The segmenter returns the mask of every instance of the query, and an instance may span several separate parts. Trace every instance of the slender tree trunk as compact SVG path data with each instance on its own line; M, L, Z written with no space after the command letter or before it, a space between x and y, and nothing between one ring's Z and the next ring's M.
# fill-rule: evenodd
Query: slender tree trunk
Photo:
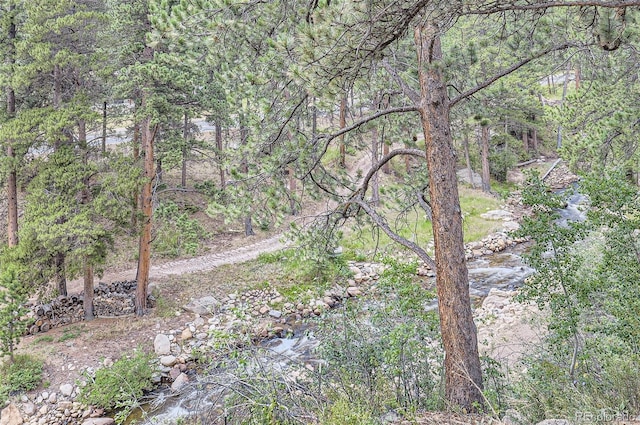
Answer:
M566 98L568 86L569 75L571 67L570 63L567 63L567 67L565 71L564 77L563 88L560 104L560 108L562 109ZM563 129L561 125L558 125L557 132L557 149L560 149L562 146L562 131Z
M578 91L579 87L580 89L581 81L581 67L579 64L576 66L575 73L575 90Z
M18 242L18 204L17 181L17 171L16 158L12 142L8 140L6 150L9 166L9 170L7 178L8 222L7 230L8 242L9 247L17 246ZM12 66L15 62L15 48L16 28L13 15L16 6L11 2L8 10L10 21L8 31L8 53L6 61ZM16 111L16 99L14 90L9 84L6 89L7 103L7 113L9 118L14 118Z
M102 154L106 153L106 149L107 127L107 103L105 100L103 103L102 130Z
M60 252L55 255L53 260L54 264L54 270L56 286L58 290L59 295L67 296L67 287L65 267L65 254Z
M85 256L84 263L84 294L83 299L84 319L89 321L94 319L94 307L93 302L94 288L94 284L93 267L89 258Z
M339 154L339 166L343 168L346 167L346 153L345 136L343 133L340 137ZM346 127L346 116L347 100L346 96L341 99L339 121L340 119L340 128L342 129Z
M382 170L385 174L390 174L391 171L390 166L390 160L383 165ZM383 142L383 156L384 156L388 155L390 151L390 147L388 143Z
M372 166L375 166L378 162L379 142L379 138L378 129L375 125L372 130L371 146L371 150ZM377 172L371 177L372 203L375 206L379 206L380 202L379 181L379 177Z
M491 192L491 175L489 167L489 124L485 125L480 125L480 141L482 148L482 191L486 193Z
M533 151L537 153L538 151L538 144L537 131L535 127L532 130L532 147Z
M436 281L441 332L445 355L445 396L450 403L467 411L474 411L483 404L482 389L482 376L477 343L477 333L473 318L469 294L468 272L465 259L462 219L457 185L456 160L450 128L449 103L446 85L442 71L442 54L438 29L427 23L416 26L415 39L418 56L418 74L421 90L421 99L419 108L425 139L427 162L430 178L429 190L432 209L432 222L435 246Z
M152 191L155 178L154 157L154 142L155 130L152 134L150 123L150 117L145 117L141 123L142 143L144 154L144 170L145 182L143 186L141 199L142 203L142 211L143 223L139 243L139 256L136 280L137 284L135 303L135 307L136 315L142 316L145 311L149 281L152 229L153 195Z
M131 206L132 204L131 219L131 227L132 231L137 232L138 222L138 215L141 210L140 194L137 188L132 192L132 199ZM139 123L135 123L133 129L132 151L134 164L137 164L140 156L140 127Z
M215 128L215 137L217 152L218 150L219 164L220 187L223 191L226 185L225 170L223 162L223 146L222 129L221 124L217 121Z
M252 224L252 216L250 210L246 216L245 215L244 222L245 236L250 236L255 234ZM241 117L240 122L240 126L241 146L244 148L248 141L248 129L244 123L244 119L245 118ZM249 168L248 167L248 162L245 154L243 152L243 155L240 166L241 171L245 176L248 175Z
M525 152L529 152L530 147L529 144L529 129L525 127L525 128L522 129L522 136L523 148Z
M470 159L469 144L469 137L467 132L466 131L464 132L463 143L465 156L465 160L467 168L469 181L471 186L475 188L475 184L473 176L473 171L471 165Z
M188 152L187 148L188 138L188 126L189 122L188 117L188 113L185 109L183 127L183 137L182 158L181 181L182 188L186 188L187 170L187 154Z
M156 161L156 171L155 173L157 182L162 183L163 172L162 163L162 159L160 158L159 157Z

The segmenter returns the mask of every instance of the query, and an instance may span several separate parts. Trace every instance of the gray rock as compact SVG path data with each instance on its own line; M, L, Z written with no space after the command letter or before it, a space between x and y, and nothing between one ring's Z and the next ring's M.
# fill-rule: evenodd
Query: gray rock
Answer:
M31 402L27 402L22 405L22 409L26 416L33 416L36 412L37 411L36 406L35 404Z
M571 425L571 424L568 420L564 419L547 419L543 421L538 423L537 425Z
M62 384L60 387L60 391L62 395L66 397L70 397L72 395L74 388L74 386L70 384Z
M18 408L14 403L10 403L9 405L0 412L0 425L23 425L23 418Z
M163 356L160 358L160 362L163 366L167 366L168 367L173 366L176 362L177 360L175 356L171 355L166 355L168 356Z
M162 334L158 334L155 338L154 343L154 349L156 354L160 356L170 354L171 350L170 351L171 343L167 335Z
M115 424L115 423L114 419L110 418L106 418L102 417L104 418L90 418L85 420L82 424L83 425L111 425Z
M195 314L204 315L212 314L220 306L220 302L215 298L211 296L206 296L199 299L194 300L189 303L183 307L184 310Z
M280 318L282 316L282 312L278 310L270 310L268 315L274 318Z
M49 403L53 404L57 403L57 394L55 393L51 393L47 399Z
M173 392L177 392L189 382L189 378L186 374L182 373L181 372L178 376L174 381L171 386L171 389Z

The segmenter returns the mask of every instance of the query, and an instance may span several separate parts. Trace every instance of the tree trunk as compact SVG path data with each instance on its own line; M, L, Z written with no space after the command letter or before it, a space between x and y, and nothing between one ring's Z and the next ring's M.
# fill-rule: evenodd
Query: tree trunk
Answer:
M159 157L156 161L156 171L155 173L157 182L162 183L163 168L162 167L162 159L160 158Z
M473 176L473 171L471 165L470 159L469 144L469 137L466 131L464 133L463 141L465 157L466 167L467 165L468 176L471 187L475 188L475 184Z
M390 174L391 171L390 166L390 160L383 165L382 170L385 174ZM388 155L390 151L390 147L388 143L384 142L383 143L383 156L384 156Z
M372 130L371 148L372 166L373 168L378 162L379 140L378 130L375 125ZM371 177L372 201L373 206L379 206L380 202L379 181L379 177L377 172Z
M9 170L7 178L8 222L7 232L8 240L8 247L15 247L18 243L18 205L17 182L17 170L15 153L12 145L12 141L8 141L6 151L9 164ZM15 48L16 28L13 15L15 6L11 1L8 12L10 17L10 21L8 31L8 53L6 61L11 65L15 63ZM7 102L7 113L9 118L14 118L16 110L16 101L14 89L9 85L6 90Z
M436 281L441 332L445 355L445 394L448 402L467 411L474 411L483 405L482 388L482 376L477 343L477 333L473 318L469 294L468 272L465 259L462 219L457 185L456 160L450 128L449 100L442 70L442 54L438 29L427 23L416 27L415 36L418 58L418 74L421 90L421 99L419 108L425 139L427 162L430 178L429 187L433 218L432 222L435 246Z
M87 322L94 319L94 306L93 304L94 286L93 267L89 258L85 256L84 265L84 293L83 300L84 318Z
M225 172L223 161L223 146L222 129L221 124L217 121L215 128L215 136L216 146L218 153L219 163L220 187L223 191L226 185Z
M538 151L538 144L537 131L535 127L532 130L532 147L533 151L537 153Z
M137 232L138 222L138 215L141 210L140 199L140 194L137 188L133 190L132 197L131 225L132 232ZM132 151L134 164L137 163L140 156L140 127L139 123L135 123L133 129Z
M182 157L181 180L181 184L182 188L186 188L187 170L187 155L188 149L187 151L188 133L188 114L186 109L184 114L183 131L183 138Z
M58 253L54 256L53 263L54 261L55 278L56 286L58 290L58 294L64 296L68 295L67 291L65 267L65 253Z
M343 168L346 167L346 153L345 136L343 133L340 137L339 154L339 166ZM346 115L347 101L346 96L341 99L339 121L340 119L340 128L342 129L346 127Z
M249 133L244 121L244 117L241 116L240 121L240 126L241 146L244 148L248 141ZM244 222L245 236L250 236L255 234L253 228L252 223L252 219L251 210L245 217ZM249 171L247 158L245 153L243 153L240 166L241 171L246 177Z
M152 189L155 178L154 157L154 140L155 132L152 133L150 125L150 117L145 117L141 124L142 146L144 154L144 170L145 182L142 189L141 201L143 224L139 241L139 256L136 279L137 283L135 303L135 311L137 316L142 316L145 312L149 279L150 265L153 201L153 196Z
M106 149L107 127L107 103L105 100L103 103L103 107L102 128L102 154L106 153Z
M489 193L491 189L490 184L490 177L489 154L489 125L481 125L481 143L482 177L482 189L484 193Z
M525 127L525 128L522 129L522 136L523 148L525 152L529 152L530 147L529 144L529 129Z

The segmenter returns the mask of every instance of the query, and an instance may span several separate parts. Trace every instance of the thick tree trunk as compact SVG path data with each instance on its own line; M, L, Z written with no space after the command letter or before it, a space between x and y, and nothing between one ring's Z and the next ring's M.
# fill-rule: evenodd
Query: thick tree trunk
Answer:
M94 308L93 304L94 286L93 267L89 258L87 256L84 261L84 294L83 299L84 319L89 321L94 319Z
M7 178L8 222L7 230L8 242L8 246L11 247L18 245L18 205L17 182L17 170L15 153L11 141L8 141L6 151L9 165L9 169ZM13 16L15 5L11 2L8 12L11 20L9 24L8 33L8 53L6 61L11 65L15 63L15 48L16 28ZM14 118L16 111L16 101L14 89L9 85L6 90L7 102L7 113L9 118Z
M345 136L343 133L340 137L339 154L339 166L343 168L346 167L346 153ZM347 101L346 96L341 99L339 121L340 119L340 128L342 129L346 127L346 115Z
M433 217L432 221L435 245L436 281L441 332L445 353L445 395L450 403L467 411L474 411L483 404L482 389L482 375L478 351L476 328L473 319L468 286L468 272L465 259L462 219L456 178L456 158L451 135L449 117L449 100L442 70L442 54L438 29L426 23L414 29L419 64L418 69L421 90L421 99L419 108L425 139L427 162L430 178L429 186Z
M142 145L144 153L144 170L145 182L143 186L141 199L142 205L142 213L143 223L139 241L139 256L136 280L137 284L135 303L135 311L137 316L142 316L145 312L149 279L150 265L153 201L153 196L152 189L155 178L154 157L154 138L155 132L152 133L150 125L150 118L146 117L141 124Z
M481 150L482 172L482 188L483 192L488 193L491 191L490 182L490 176L489 153L489 125L481 125Z

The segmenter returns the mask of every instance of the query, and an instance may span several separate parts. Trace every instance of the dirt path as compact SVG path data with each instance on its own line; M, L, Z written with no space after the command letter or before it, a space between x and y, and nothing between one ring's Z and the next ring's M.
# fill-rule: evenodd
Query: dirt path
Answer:
M279 234L252 244L221 252L216 252L201 256L167 262L157 265L152 265L150 272L150 281L159 280L170 276L211 270L222 265L241 263L255 259L261 254L275 252L286 247L288 243L282 241L283 235ZM106 273L99 281L109 282L134 280L136 276L136 269L130 269L125 271ZM70 293L78 293L82 291L83 287L82 279L76 279L69 282L67 286Z

